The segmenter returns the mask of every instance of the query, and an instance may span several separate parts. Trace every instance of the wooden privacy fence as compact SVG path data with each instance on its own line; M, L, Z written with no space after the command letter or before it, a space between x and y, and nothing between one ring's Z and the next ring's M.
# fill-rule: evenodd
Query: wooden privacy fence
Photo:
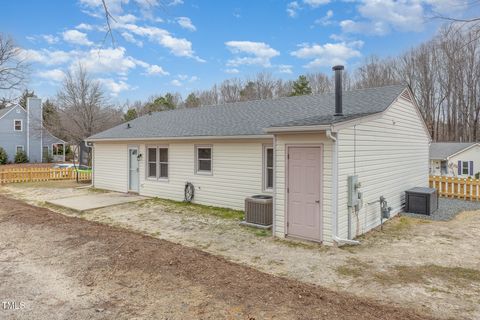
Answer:
M35 168L27 167L25 168L20 168L4 169L0 168L0 184L10 183L31 182L47 181L58 180L76 180L78 174L78 180L84 181L87 180L91 180L91 172L80 171L79 172L72 168L50 168L46 167L42 168Z
M429 181L430 187L437 189L438 195L444 197L461 199L468 200L480 200L480 179L466 178L449 177L441 176L430 176Z

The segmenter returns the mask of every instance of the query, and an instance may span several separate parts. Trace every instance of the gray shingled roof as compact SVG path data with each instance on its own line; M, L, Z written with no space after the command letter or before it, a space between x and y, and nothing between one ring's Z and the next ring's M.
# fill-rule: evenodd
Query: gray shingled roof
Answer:
M477 143L473 142L467 143L449 142L444 142L440 143L431 143L430 148L430 159L439 160L446 160L450 156L471 146Z
M128 139L183 137L220 136L265 135L264 129L274 126L319 125L349 120L384 111L402 92L406 88L403 84L383 87L349 91L343 93L343 117L334 117L334 94L311 95L233 103L222 105L158 112L138 118L129 122L130 128L123 124L92 136L87 140L106 139Z
M7 113L13 108L15 107L13 106L9 106L11 107L7 107L0 109L0 118L2 117Z

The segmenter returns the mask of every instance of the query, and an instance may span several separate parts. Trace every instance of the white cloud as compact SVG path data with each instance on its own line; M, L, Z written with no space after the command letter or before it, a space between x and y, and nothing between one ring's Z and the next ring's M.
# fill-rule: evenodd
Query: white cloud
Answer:
M125 24L126 23L135 23L138 19L137 17L131 14L128 14L124 15L116 16L115 19L117 23Z
M178 76L177 74L178 79L182 81L194 82L198 80L198 77L196 76L191 76L183 74L179 74Z
M292 68L292 66L290 65L282 65L284 64L276 66L278 67L278 72L280 73L289 74L293 73Z
M121 6L128 4L129 0L105 0L107 6L109 11L112 15L118 15L122 13L123 11L123 7ZM91 9L103 9L103 5L102 0L80 0L79 2L84 6Z
M48 35L42 35L41 37L49 44L55 44L59 42L59 38L56 36L51 35L47 34Z
M196 28L191 21L191 19L187 17L178 17L176 20L177 22L181 27L190 31L196 31Z
M140 47L143 47L143 42L141 40L137 40L131 33L126 32L122 32L121 34L124 39L128 42L135 44Z
M115 74L119 76L126 76L128 72L138 67L143 68L146 75L166 75L170 74L157 65L153 65L133 57L126 54L125 48L121 47L115 48L64 51L43 49L44 50L23 50L22 55L27 61L47 66L57 66L62 65L66 68L74 69L80 63L88 71L93 74Z
M173 0L167 5L170 6L174 6L183 4L185 2L182 0Z
M233 53L239 55L247 55L242 57L239 56L233 59L230 59L227 63L228 66L235 67L242 65L259 65L265 67L271 66L270 60L274 57L280 55L280 52L272 48L267 44L263 42L241 41L229 41L225 43L229 50Z
M57 82L59 82L63 80L65 76L65 74L62 70L58 69L53 69L51 70L41 71L36 74L41 78Z
M322 18L315 20L315 23L320 25L325 26L329 25L332 23L331 19L333 16L333 12L332 10L328 10L324 16Z
M97 78L99 79L95 79L98 81L110 91L111 96L115 97L119 95L122 91L127 91L131 89L131 86L123 80L115 81L114 79L110 78Z
M454 14L454 15L459 13L467 9L469 4L469 0L425 0L426 4L430 6L432 11L436 13L443 14L450 14L448 15Z
M146 74L149 75L169 75L169 73L164 70L163 69L163 68L157 65L151 65L147 67L146 68Z
M173 86L181 87L183 85L179 80L175 79L170 82Z
M312 60L303 67L307 68L314 68L328 66L332 66L338 64L346 64L349 59L362 56L359 50L363 45L363 41L352 41L354 42L328 43L323 45L317 44L302 44L298 50L291 52L291 55L301 59L309 59Z
M156 27L147 26L143 27L133 24L123 24L116 27L127 30L131 33L139 36L146 37L151 41L159 44L169 49L170 49L171 53L177 56L181 56L193 58L200 62L204 62L206 61L196 56L192 48L192 43L184 38L177 38L173 36L166 30Z
M228 68L230 69L226 69L225 72L225 73L230 74L238 74L240 71L238 69L234 68Z
M344 33L353 33L381 35L387 34L392 30L404 32L416 31L414 32L422 31L424 27L427 6L430 5L433 9L437 8L443 11L446 2L450 5L451 1L439 0L402 0L398 1L392 0L363 0L358 7L358 11L363 19L356 21L348 19L341 22L340 25ZM462 2L462 0L452 0L455 2Z
M89 41L87 35L87 34L74 29L72 29L66 31L62 33L63 39L65 41L73 44L89 46L93 45L93 42Z
M22 51L22 58L30 62L35 62L40 63L47 66L64 64L68 62L72 59L71 52L68 52L60 50L53 50L53 51L46 49L38 50L30 49L26 49Z
M293 1L289 3L288 2L287 8L286 10L288 15L293 18L294 17L296 17L298 13L297 12L300 8L300 7L297 1Z
M304 3L314 8L319 7L321 5L327 4L330 3L330 0L303 0Z
M81 30L90 31L94 29L94 27L92 25L84 23L81 23L74 28Z
M115 73L123 75L127 74L130 70L135 68L139 63L137 60L130 56L125 55L126 50L122 47L116 47L118 48L98 49L92 49L84 54L76 60L83 65L85 69L93 73Z

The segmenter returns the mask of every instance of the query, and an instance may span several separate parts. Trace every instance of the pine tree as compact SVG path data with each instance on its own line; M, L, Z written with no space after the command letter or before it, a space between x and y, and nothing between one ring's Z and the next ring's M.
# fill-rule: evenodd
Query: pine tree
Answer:
M36 97L36 96L33 90L31 91L30 91L27 89L25 89L22 93L21 97L20 98L19 103L25 110L27 107L27 99L31 97Z
M190 93L186 99L185 102L185 106L188 108L199 107L201 103L200 99L193 93Z
M124 116L124 120L126 121L130 121L136 119L138 116L136 109L130 108L132 109L128 109L128 110Z
M296 81L295 80L292 87L292 91L290 95L291 96L295 96L308 95L312 93L312 89L310 86L308 79L304 75L300 75Z

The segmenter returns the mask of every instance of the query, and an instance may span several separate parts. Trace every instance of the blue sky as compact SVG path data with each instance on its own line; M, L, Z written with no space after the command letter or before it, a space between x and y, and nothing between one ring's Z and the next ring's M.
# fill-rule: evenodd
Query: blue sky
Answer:
M329 73L332 65L341 63L352 69L359 65L365 57L374 54L381 57L396 55L431 37L440 25L440 20L430 18L435 15L462 17L478 13L479 6L468 7L469 0L299 0L295 1L253 0L218 1L196 0L106 0L112 14L115 45L106 36L104 15L101 0L74 0L26 1L2 1L0 16L0 31L12 35L30 62L32 74L28 86L43 98L55 96L65 71L70 70L80 62L95 79L99 79L113 100L120 103L126 100L146 99L151 95L177 91L184 95L193 90L210 88L213 84L232 77L242 78L260 71L267 71L278 77L292 79L303 73L321 71Z

